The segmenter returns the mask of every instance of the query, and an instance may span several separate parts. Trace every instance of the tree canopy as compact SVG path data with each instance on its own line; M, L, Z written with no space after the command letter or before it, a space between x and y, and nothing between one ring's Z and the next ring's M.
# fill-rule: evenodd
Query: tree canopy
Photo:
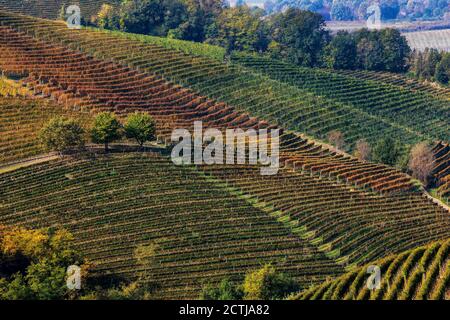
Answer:
M94 120L94 124L91 130L91 138L94 143L100 143L105 145L105 151L108 151L108 144L118 139L122 136L120 131L122 126L113 113L107 112L102 112L97 115Z
M72 247L73 236L65 230L30 230L19 227L11 228L0 226L0 300L20 300L29 299L38 300L75 298L78 294L67 286L67 271L69 266L74 265L79 266L83 271L81 275L86 276L90 265Z
M155 122L149 114L145 113L140 113L136 112L128 115L126 123L124 126L125 134L127 138L135 139L140 146L142 147L145 142L148 141L154 140L156 131Z
M85 131L77 120L60 117L55 117L46 123L39 133L39 139L46 150L51 151L57 151L63 153L73 149L80 149L84 147L85 142L84 135Z

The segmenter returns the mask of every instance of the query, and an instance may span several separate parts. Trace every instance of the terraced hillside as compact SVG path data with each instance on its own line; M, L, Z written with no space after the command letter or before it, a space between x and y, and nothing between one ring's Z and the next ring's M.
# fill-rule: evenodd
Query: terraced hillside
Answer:
M211 100L191 90L174 85L157 75L138 68L103 60L99 54L97 59L71 49L41 41L7 27L2 27L0 38L0 66L5 72L27 76L25 81L34 92L50 97L63 104L83 110L97 111L102 110L113 110L120 114L136 110L147 110L157 119L159 136L163 139L171 134L173 128L191 128L193 121L202 120L205 127L226 128L275 128L273 124L260 120L229 105ZM406 191L416 189L411 178L394 169L381 165L366 164L348 156L342 155L307 140L294 133L287 133L282 138L281 158L292 167L318 174L331 176L339 180L339 175L345 175L344 183L359 183L360 174L358 170L364 167L366 180L361 186L384 193ZM113 41L118 45L120 38L105 33L82 30L85 41L91 36L97 38L91 45L102 44L108 47L103 41ZM141 42L133 42L148 49L160 59L173 55L189 57L179 52L154 45L145 44ZM132 49L131 40L124 39L123 46ZM36 32L45 32L46 28L36 28ZM75 39L80 36L80 32L74 32ZM61 24L46 21L52 26ZM156 60L149 59L149 64Z
M390 253L396 253L422 245L432 241L448 237L450 230L449 211L435 205L426 197L416 194L382 196L337 184L325 177L316 178L304 173L297 173L284 169L274 176L261 176L256 167L208 166L201 167L205 172L226 182L228 186L234 188L255 201L257 205L272 210L278 218L292 228L293 232L308 240L336 262L349 268L380 258Z
M400 86L389 85L371 80L364 80L323 70L299 67L292 64L261 57L239 54L235 54L233 60L238 63L262 73L270 77L310 91L317 95L322 96L353 107L378 117L384 121L403 128L415 135L415 140L424 139L436 140L436 139L450 140L450 99L438 99L433 95L407 89ZM401 135L396 137L403 140ZM371 127L365 129L371 130Z
M34 19L2 12L2 24L27 32L37 38L63 44L90 54L100 59L110 59L118 63L162 76L168 80L196 90L199 94L233 106L239 111L247 112L284 128L306 133L317 138L324 139L331 130L340 130L344 132L347 145L352 146L359 138L367 138L370 142L386 135L401 137L405 141L415 142L421 138L419 133L413 129L385 119L356 107L340 103L279 81L273 80L247 69L238 66L225 64L216 59L212 59L204 56L193 56L152 43L152 38L136 37L132 35L88 30L70 30L63 24L55 22ZM441 120L436 116L434 132L443 136ZM412 100L415 96L403 95L401 99ZM444 112L448 112L444 105Z
M435 158L433 173L438 189L437 191L440 196L446 198L450 198L450 144L443 142L438 142L432 150Z
M53 102L40 98L34 97L32 92L26 88L22 86L20 82L16 82L4 77L0 79L0 133L0 165L36 155L40 154L44 152L39 143L37 137L38 132L46 121L55 116L59 115L68 117L73 116L79 118L87 126L89 122L89 115L65 108Z
M54 103L40 99L10 98L0 97L0 133L0 164L16 161L23 158L28 158L35 155L44 153L38 141L37 134L46 121L57 115L66 116L75 116L83 119L83 116L76 112L64 109ZM83 121L86 125L88 121L86 116Z
M449 252L450 240L445 240L410 250L397 255L387 257L355 270L332 281L325 282L321 285L313 287L291 298L293 299L312 300L324 299L329 300L380 300L407 300L450 299L450 259ZM367 270L369 265L378 266L381 272L380 289L369 290L367 286L368 275Z
M17 15L0 10L0 69L7 75L20 76L33 96L53 101L58 111L96 112L110 109L121 116L136 110L145 110L157 120L157 136L166 141L174 128L190 129L195 120L202 120L205 128L281 128L281 168L276 176L261 176L258 166L175 166L161 153L128 153L103 156L67 158L10 170L0 175L0 224L30 227L65 227L75 235L79 249L96 262L95 275L134 279L144 271L160 285L157 298L196 298L202 285L208 282L216 283L224 277L242 278L245 272L270 261L294 277L305 289L392 253L399 254L430 242L447 238L450 233L449 210L432 202L408 176L390 167L361 161L310 139L298 132L306 132L320 138L333 129L345 129L348 145L362 137L376 138L390 133L412 142L421 137L420 126L409 128L410 123L393 123L357 106L276 80L245 67L221 62L220 50L150 37L90 30L70 30L62 23ZM5 121L24 118L33 123L40 121L41 115L33 116L36 109L13 105L4 115ZM448 111L447 105L435 105L433 101L429 106L416 106L431 124L437 124ZM155 252L144 265L132 254L143 245ZM13 138L10 148L18 159L27 149ZM446 131L439 125L428 131L438 135ZM433 121L430 108L439 108ZM391 91L376 91L390 97ZM410 97L405 93L401 99Z
M21 169L0 176L0 224L31 227L64 227L71 231L77 240L77 247L96 263L95 274L104 275L112 273L117 277L134 278L141 272L147 271L160 286L158 297L169 298L197 298L202 284L208 282L216 282L225 276L241 278L246 271L270 262L293 276L304 286L322 281L327 277L342 273L342 268L266 213L207 179L192 167L174 166L170 160L157 154L138 154L111 155L90 160L60 160ZM151 264L139 265L133 257L134 250L141 245L153 245L158 248Z
M433 83L421 81L400 74L387 72L380 72L360 70L334 70L333 72L356 78L357 79L367 80L371 80L388 84L401 87L415 91L432 94L445 99L450 99L450 89L446 87Z
M81 15L84 20L89 21L91 17L98 13L103 3L110 4L114 4L118 2L117 0L0 0L0 7L8 10L33 16L42 18L55 19L59 19L61 10L64 6L66 8L71 5L78 5L81 10Z

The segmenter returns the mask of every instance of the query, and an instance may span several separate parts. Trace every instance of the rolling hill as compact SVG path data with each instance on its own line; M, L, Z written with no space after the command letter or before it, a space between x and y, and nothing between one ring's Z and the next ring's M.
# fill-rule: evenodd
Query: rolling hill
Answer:
M155 70L151 71L124 61L112 62L109 59L114 52L108 41L132 51L133 46L144 47L152 57L136 58L149 65L157 64L158 59L172 60L185 59L204 59L190 56L175 50L134 40L122 39L108 33L85 30L70 30L67 34L67 41L74 41L80 36L84 42L93 45L90 55L62 46L38 40L10 27L3 27L0 39L0 66L6 73L19 74L27 78L24 80L35 93L47 95L61 103L82 110L98 111L113 110L120 114L136 110L145 110L151 113L160 125L158 133L162 140L168 137L174 128L191 128L193 121L202 120L205 126L222 129L229 128L274 128L278 125L242 112L241 108L208 98L199 94L194 86L184 88L169 82ZM416 189L415 185L411 178L392 168L383 165L362 163L356 159L310 142L300 135L287 133L282 139L281 157L284 162L296 168L310 171L316 174L334 176L338 181L340 175L344 175L346 183L353 183L362 187L382 192L397 192ZM25 16L10 16L12 20L2 19L2 24L20 25L18 29L29 28ZM60 23L45 21L52 28L62 28L60 32L50 32L50 36L64 36L67 29ZM47 27L35 28L35 32L47 32ZM31 26L40 25L41 21L32 19ZM367 168L362 176L358 170L362 167ZM108 53L100 51L109 46ZM176 69L176 73L185 74L182 70ZM320 122L314 125L321 128ZM93 51L96 47L100 52ZM259 82L263 85L267 82Z
M343 132L347 143L350 147L359 139L364 138L373 141L388 134L413 143L421 138L422 129L417 131L405 125L404 120L397 122L359 106L349 105L273 79L235 64L228 65L203 55L193 56L172 49L161 47L162 43L152 43L153 37L135 36L123 33L86 30L70 30L62 23L39 20L16 15L9 15L4 12L2 18L3 24L24 31L37 38L54 43L62 43L66 46L82 51L100 59L109 59L117 63L143 71L159 75L172 82L193 89L201 95L232 106L239 111L247 113L288 129L304 133L324 141L331 130L339 130ZM431 104L432 112L426 107L425 112L427 121L435 121L436 132L431 132L443 141L449 139L438 117L433 118L433 112L448 114L448 102L434 111L435 104L439 105L440 101ZM418 106L423 106L424 97L413 92L394 94L391 89L387 96L387 101L393 95L396 100L410 103L412 110L417 110ZM354 94L360 94L357 88Z
M155 298L197 298L203 284L216 283L226 276L241 280L245 273L269 262L296 279L305 291L297 297L321 296L326 287L327 296L340 297L349 282L362 277L363 266L372 261L385 261L386 266L399 257L403 270L412 269L411 281L403 279L393 265L391 273L397 289L388 294L389 298L411 298L422 273L414 259L420 258L427 271L423 298L442 298L448 275L444 269L444 278L436 276L436 266L446 259L450 226L449 211L426 196L421 186L409 176L391 167L359 160L322 142L331 130L342 130L349 148L361 137L373 141L388 134L411 144L424 138L444 141L432 150L437 154L436 175L446 171L445 144L449 136L449 92L400 80L389 75L345 74L324 70L303 69L254 57L237 57L224 61L224 51L217 47L159 38L90 29L70 30L61 22L35 18L0 10L0 71L20 81L4 92L26 90L27 96L0 97L0 127L9 128L0 160L2 164L38 153L35 133L44 121L55 113L90 117L101 111L113 111L121 117L137 110L148 112L157 122L157 137L167 143L174 128L191 129L194 121L203 121L204 128L237 129L281 128L280 169L276 176L260 176L258 167L246 165L175 166L167 155L170 149L148 152L116 152L105 155L89 153L6 170L0 174L0 224L39 228L66 228L74 234L78 248L95 263L94 274L100 281L137 279L141 274L149 274L157 287ZM144 247L152 251L144 264L134 253ZM349 298L367 297L357 282ZM406 116L417 113L414 121Z

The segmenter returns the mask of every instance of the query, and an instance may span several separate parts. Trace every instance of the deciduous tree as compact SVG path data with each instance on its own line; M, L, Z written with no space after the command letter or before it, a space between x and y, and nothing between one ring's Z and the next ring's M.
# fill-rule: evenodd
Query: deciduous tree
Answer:
M85 132L78 120L61 117L55 117L48 122L41 130L39 134L39 139L46 150L51 151L56 151L63 153L73 149L78 150L83 148L85 143L84 134Z
M329 132L327 137L328 141L338 149L341 150L343 150L345 143L344 134L340 131L336 130L332 130L334 131Z
M298 291L298 284L285 274L277 272L275 268L269 264L258 270L247 273L245 277L243 285L244 299L249 300L263 300L282 299L291 293Z
M155 122L151 116L146 113L136 113L138 112L128 115L126 124L124 126L125 134L127 138L131 138L136 140L138 144L142 147L146 141L150 141L155 139L155 133L156 131Z
M361 160L366 161L370 160L371 154L371 147L369 143L364 139L361 139L356 142L355 153L354 151L355 156Z
M434 156L430 147L427 142L422 142L415 145L411 150L409 160L408 168L410 169L413 176L421 181L426 185L428 184L433 168Z
M109 112L103 112L98 114L95 118L93 127L91 130L91 137L93 142L103 144L105 145L105 152L108 152L108 144L120 138L121 138L121 125L114 114Z
M372 155L372 159L376 162L382 163L393 166L396 165L402 154L400 144L396 141L390 137L385 137L387 138L380 139L375 145L373 149Z

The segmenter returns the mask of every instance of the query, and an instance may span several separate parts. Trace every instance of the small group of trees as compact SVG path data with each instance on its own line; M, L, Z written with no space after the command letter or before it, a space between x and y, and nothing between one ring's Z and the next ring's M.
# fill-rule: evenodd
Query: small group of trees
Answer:
M90 276L94 264L81 255L74 247L74 236L65 229L27 229L20 227L9 227L0 225L0 300L72 300L76 299L85 300L107 299L120 300L132 300L149 299L155 289L142 281L125 282L121 280L115 280L110 282L98 281L97 276ZM80 273L76 274L70 271L70 267L79 268ZM71 288L67 282L76 285L79 279L79 286ZM68 281L70 276L79 277L74 281Z
M363 161L371 161L384 164L395 167L410 174L415 178L419 180L427 187L432 181L432 173L435 159L429 142L420 142L412 146L403 144L399 141L388 136L378 140L372 145L365 139L361 139L356 142L353 151L354 156ZM345 141L343 133L337 130L332 130L328 135L326 140L339 150L345 151Z
M423 80L435 81L445 85L448 85L450 81L450 53L440 52L436 49L427 49L423 52L414 51L411 57L411 64L412 68L411 71L416 78Z
M208 285L204 287L200 295L200 299L209 300L273 300L282 299L286 297L290 294L300 290L299 284L286 274L277 271L275 267L270 264L266 264L261 268L247 273L242 283L233 282L230 278L224 278L218 285Z
M110 112L102 112L96 116L92 127L89 131L91 139L93 143L104 144L105 148L105 152L108 152L110 143L120 139L124 136L127 138L136 140L140 147L143 147L144 143L155 139L156 128L155 123L151 116L146 113L135 113L129 114L124 125L122 125L115 115ZM65 153L72 150L79 150L84 149L87 133L79 121L73 119L61 117L57 117L50 120L40 131L39 138L46 150L51 151L57 151L61 153Z
M392 29L372 30L362 29L352 33L344 31L339 32L332 39L326 48L324 58L326 67L336 69L358 69L376 71L405 72L409 67L409 59L411 51L406 39L398 30Z

